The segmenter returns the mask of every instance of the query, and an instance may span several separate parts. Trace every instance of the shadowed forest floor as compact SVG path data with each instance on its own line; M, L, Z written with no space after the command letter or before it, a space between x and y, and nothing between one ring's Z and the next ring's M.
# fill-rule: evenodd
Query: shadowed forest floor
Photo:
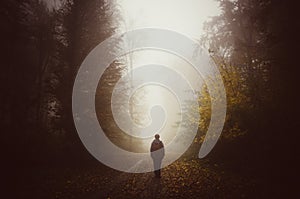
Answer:
M154 178L153 173L133 174L121 172L108 168L100 164L91 168L79 169L63 169L65 170L44 169L44 171L36 171L33 176L23 176L18 187L22 187L19 193L21 198L41 198L45 199L48 198L77 199L124 198L219 198L248 198L259 197L261 192L258 188L259 187L257 179L239 175L222 169L222 166L216 164L210 163L206 160L192 159L194 160L179 160L168 166L162 169L162 179Z

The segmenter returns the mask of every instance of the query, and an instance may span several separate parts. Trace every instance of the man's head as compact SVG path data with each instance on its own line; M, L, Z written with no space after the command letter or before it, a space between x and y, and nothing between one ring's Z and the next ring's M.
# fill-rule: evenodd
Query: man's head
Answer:
M160 138L159 134L155 134L155 139L159 139Z

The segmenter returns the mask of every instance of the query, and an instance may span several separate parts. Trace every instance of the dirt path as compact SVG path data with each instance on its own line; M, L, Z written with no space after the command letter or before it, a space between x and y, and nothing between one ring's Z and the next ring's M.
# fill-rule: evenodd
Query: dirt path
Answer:
M101 187L101 189L86 195L83 197L88 199L111 198L141 198L145 199L150 198L206 198L249 198L258 191L255 188L255 182L249 179L238 177L231 174L227 174L219 169L217 165L210 165L199 160L190 160L188 161L178 161L167 167L162 170L162 178L160 179L155 178L153 173L134 174L124 173L113 177L111 181L105 185Z
M254 194L257 198L257 185L255 180L239 176L235 174L224 171L219 165L211 164L206 161L196 159L192 160L183 160L177 161L170 165L162 169L162 179L155 178L152 172L148 173L134 174L121 172L108 168L102 166L77 170L70 169L62 173L49 172L39 175L39 179L36 179L34 183L26 185L21 198L44 198L78 199L125 198L140 198L144 199L153 198L242 198L251 198Z

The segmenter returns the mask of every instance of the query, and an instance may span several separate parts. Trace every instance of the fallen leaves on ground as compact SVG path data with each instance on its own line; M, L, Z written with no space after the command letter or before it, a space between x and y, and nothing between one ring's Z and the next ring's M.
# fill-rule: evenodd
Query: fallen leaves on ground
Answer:
M255 193L257 184L255 180L240 176L224 171L216 164L210 165L207 161L203 161L198 159L192 160L180 160L162 169L162 178L159 179L155 178L153 173L133 174L120 172L109 168L97 167L80 170L74 170L70 169L62 173L48 173L41 175L39 179L34 180L43 182L31 185L29 184L23 193L24 198L40 198L75 199L79 198L83 199L118 198L141 198L145 199L150 198L238 198L249 198Z

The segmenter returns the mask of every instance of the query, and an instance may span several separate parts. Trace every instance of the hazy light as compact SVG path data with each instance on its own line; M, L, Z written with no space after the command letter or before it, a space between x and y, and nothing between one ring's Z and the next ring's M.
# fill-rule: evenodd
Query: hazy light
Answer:
M163 127L160 131L161 139L167 144L173 139L176 134L178 127L177 123L181 120L181 116L180 111L182 107L180 107L178 101L174 98L176 98L170 91L165 88L161 86L149 84L141 88L132 96L131 100L134 114L132 115L133 119L137 125L148 125L152 122L149 113L150 109L153 104L162 104L163 106L168 112L165 125ZM135 69L136 69L144 65L150 65L148 64L158 63L169 68L176 71L184 77L189 78L190 82L189 82L193 88L201 87L203 80L198 74L196 70L187 62L179 57L173 54L164 51L154 50L147 49L147 50L136 51L131 54L131 63L133 71L132 74L133 79L140 79L141 77L135 73ZM149 149L149 144L153 141L154 134L158 132L153 132L153 136L149 139L143 139L143 144L145 149ZM172 82L176 87L184 89L182 85L177 82ZM152 74L147 74L148 76Z
M219 14L220 10L216 1L212 0L189 0L187 1L179 0L117 0L121 8L121 14L124 20L124 24L121 24L120 31L132 30L133 29L145 27L153 27L169 29L188 35L197 40L202 34L203 22L209 19L210 16L215 16Z
M179 0L118 0L116 2L120 5L120 9L123 21L120 25L119 30L121 32L142 28L149 27L168 29L181 33L195 40L199 40L203 32L203 23L208 20L210 16L215 16L219 14L220 10L216 1L212 0L189 0L187 1ZM197 85L193 85L194 88L202 86L197 82L202 82L196 74L193 68L187 63L180 58L166 52L149 50L144 50L129 54L126 59L127 61L128 68L133 69L142 65L155 62L168 66L174 70L179 70L185 76ZM158 101L158 99L164 104L168 104L173 107L174 110L179 110L178 104L173 100L171 95L168 95L168 92L157 88L151 88L151 95L148 94L149 99L147 101L148 105ZM174 125L178 120L178 118L173 116L168 116L168 123L173 124L162 129L160 137L168 143L174 135ZM140 115L140 121L149 122L148 113L146 110L143 117ZM147 149L151 141L152 140L145 140L144 144ZM137 107L136 107L133 109L142 109ZM133 78L139 78L134 76L133 72ZM143 106L147 109L147 105Z

